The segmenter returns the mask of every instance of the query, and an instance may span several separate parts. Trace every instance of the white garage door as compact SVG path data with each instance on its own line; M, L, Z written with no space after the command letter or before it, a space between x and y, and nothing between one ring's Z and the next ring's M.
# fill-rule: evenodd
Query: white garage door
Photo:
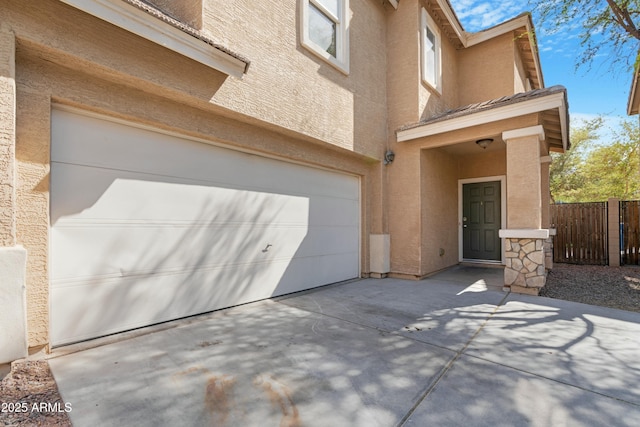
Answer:
M52 113L50 270L51 278L51 340L54 345L64 344L358 277L359 273L359 178L352 176L303 166L213 146L122 123L55 108Z

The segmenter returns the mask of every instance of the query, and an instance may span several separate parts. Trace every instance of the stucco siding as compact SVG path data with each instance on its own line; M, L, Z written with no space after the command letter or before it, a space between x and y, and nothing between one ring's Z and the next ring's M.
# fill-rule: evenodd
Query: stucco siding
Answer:
M507 177L508 181L507 190L508 207L507 216L507 227L511 229L541 229L541 205L542 201L541 190L540 143L537 135L518 137L506 142L507 146Z
M421 79L423 75L419 74L419 100L420 118L423 120L458 106L458 90L465 88L465 82L458 82L458 52L445 35L445 33L441 28L441 60L442 82L442 90L439 92Z
M16 28L20 42L34 45L53 60L77 68L91 68L91 72L109 79L194 104L206 103L219 114L295 132L323 142L376 158L381 156L379 146L386 141L386 54L384 49L386 34L384 24L387 12L381 4L367 0L351 0L352 20L350 40L353 66L350 75L345 75L299 46L298 2L291 0L275 8L270 2L232 2L212 1L205 3L203 33L233 50L241 53L252 62L249 70L242 80L229 77L54 0L42 0L26 3L9 0L6 9L8 21Z
M515 43L513 47L514 53L514 93L525 92L531 88L527 88L527 81L526 72L520 52L516 44Z
M30 347L45 345L48 341L49 297L48 277L49 189L49 170L50 111L51 106L49 89L29 78L28 66L20 59L18 66L18 80L17 91L18 95L17 114L16 158L18 182L17 195L17 240L28 252L26 276L27 298L28 343Z
M470 47L459 52L458 81L460 82L459 99L460 105L467 105L514 94L514 86L514 36L511 32L498 37Z
M458 179L464 179L492 176L501 176L506 175L506 149L495 151L481 152L477 154L461 156L458 159ZM501 142L494 142L494 144L504 144Z
M420 118L421 112L419 108L420 66L419 26L420 22L420 11L418 2L413 1L399 2L398 10L390 15L388 19L387 60L388 116L388 124L391 133L404 124L417 122Z
M421 166L420 149L414 145L407 144L401 145L399 144L396 149L396 156L394 162L387 166L388 180L388 200L384 206L388 210L389 220L389 232L391 236L391 272L412 276L421 276L420 268L421 250L421 199L420 172Z
M423 223L421 245L421 274L425 275L458 263L458 242L457 223L458 219L457 210L458 191L457 186L457 158L440 149L421 150L421 187L422 211L421 215Z
M15 242L15 193L14 164L13 160L15 155L15 72L15 37L13 32L5 23L0 23L0 122L3 126L0 126L0 246L13 246Z
M204 31L233 50L240 52L252 61L249 71L242 80L228 79L212 97L210 101L230 110L296 131L335 145L371 156L380 156L378 145L386 139L386 93L385 10L381 3L367 0L350 0L350 72L347 76L300 45L300 1L292 0L281 2L276 6L271 2L209 0L205 5Z

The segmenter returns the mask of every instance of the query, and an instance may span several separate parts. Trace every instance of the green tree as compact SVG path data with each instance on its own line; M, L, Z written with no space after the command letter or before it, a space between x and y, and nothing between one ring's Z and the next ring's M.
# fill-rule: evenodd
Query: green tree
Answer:
M625 121L614 135L612 143L605 145L600 145L589 153L581 169L585 180L581 193L582 201L604 201L611 196L624 200L636 200L640 198L640 164L639 160L640 148L640 134L637 122Z
M583 50L576 62L576 66L590 65L596 56L601 52L608 52L612 70L618 70L623 72L637 61L640 43L640 0L528 0L539 15L541 21L546 29L552 32L560 33L577 26L581 27L579 35ZM618 67L623 64L627 67Z
M640 200L640 129L635 121L624 121L607 144L597 144L598 138L597 132L603 128L603 120L599 118L584 123L584 125L573 129L571 135L572 149L564 153L552 153L552 161L550 169L550 183L552 202L568 203L605 201L612 196L624 200Z
M571 143L571 149L563 153L551 153L552 161L550 167L550 186L552 203L572 203L581 201L582 196L581 192L585 185L586 178L583 171L583 166L589 151L591 150L598 138L598 132L603 126L603 119L599 117L594 119L584 122L582 126L572 128L570 137Z

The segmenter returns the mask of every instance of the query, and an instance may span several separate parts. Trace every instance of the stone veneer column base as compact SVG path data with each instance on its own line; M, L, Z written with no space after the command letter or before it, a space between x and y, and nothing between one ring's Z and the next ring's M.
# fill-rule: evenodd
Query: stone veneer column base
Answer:
M510 286L512 292L522 293L534 295L538 295L540 289L545 286L546 280L547 270L545 266L545 239L533 238L507 238L505 241L505 268L504 273L505 285Z
M540 290L545 285L547 273L545 249L548 245L547 240L550 236L549 229L500 229L499 236L505 240L505 265L504 276L505 286L509 286L513 292L538 295Z

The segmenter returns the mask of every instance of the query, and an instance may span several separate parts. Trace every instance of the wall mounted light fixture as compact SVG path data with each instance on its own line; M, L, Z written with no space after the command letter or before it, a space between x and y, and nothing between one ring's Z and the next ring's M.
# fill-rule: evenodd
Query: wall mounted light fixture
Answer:
M481 139L476 141L476 144L482 148L485 149L494 141L492 138L484 138L486 139Z
M387 150L384 156L384 164L387 165L393 162L393 161L395 157L395 153L393 151L389 150Z

